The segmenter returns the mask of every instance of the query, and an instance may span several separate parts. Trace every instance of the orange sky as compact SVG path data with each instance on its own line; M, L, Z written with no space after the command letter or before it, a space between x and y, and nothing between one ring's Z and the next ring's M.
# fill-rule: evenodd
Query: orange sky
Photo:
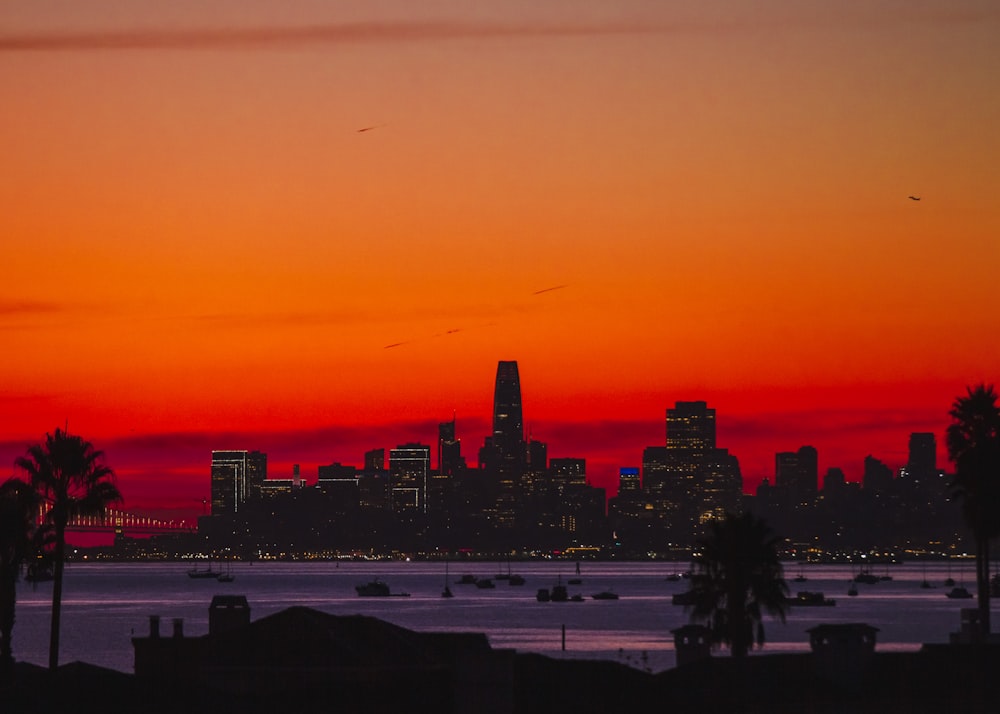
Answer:
M64 421L107 451L132 508L183 508L206 494L212 446L269 450L274 476L332 461L358 463L364 450L408 440L434 441L433 425L458 411L465 456L472 462L488 426L496 361L516 358L522 369L526 421L554 456L587 456L595 482L610 483L619 467L638 464L642 446L663 441L663 410L679 399L708 399L719 412L720 443L737 453L750 483L772 473L774 452L816 444L822 468L839 464L855 479L868 452L898 466L911 430L943 430L950 401L971 382L997 382L1000 324L996 293L1000 248L1000 10L994 1L875 1L655 2L405 2L178 2L154 6L104 2L7 3L0 7L0 208L0 332L5 338L0 386L0 455L9 460Z

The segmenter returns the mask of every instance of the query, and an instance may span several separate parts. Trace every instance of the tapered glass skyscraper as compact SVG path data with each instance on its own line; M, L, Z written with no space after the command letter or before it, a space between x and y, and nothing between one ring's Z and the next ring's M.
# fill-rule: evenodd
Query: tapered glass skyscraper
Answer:
M492 444L495 454L497 469L502 472L522 469L525 457L525 445L520 383L517 361L500 361L498 365L495 385Z

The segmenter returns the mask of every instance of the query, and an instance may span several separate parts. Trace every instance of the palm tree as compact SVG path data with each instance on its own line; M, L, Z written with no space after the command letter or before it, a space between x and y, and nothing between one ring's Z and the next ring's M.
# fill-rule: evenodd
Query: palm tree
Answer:
M972 533L976 549L976 577L981 636L985 638L990 634L990 575L989 571L990 539L1000 535L1000 408L997 404L998 397L992 385L981 384L975 387L967 387L966 396L957 397L949 413L953 421L946 430L946 442L949 456L955 465L955 475L952 485L953 493L961 502L963 516Z
M63 573L65 558L65 531L70 518L81 515L103 515L106 507L122 501L122 497L114 483L114 472L103 463L103 452L96 450L90 442L57 428L53 434L46 434L44 443L31 446L24 457L19 457L15 463L29 475L31 485L48 507L45 519L52 525L53 541L53 595L50 636L49 669L58 667L58 659Z
M35 553L38 505L37 495L27 482L11 477L0 486L0 672L8 671L13 662L12 636L15 619L16 597L16 583L23 566Z
M740 515L728 513L723 518L712 522L708 536L699 542L701 551L695 556L690 588L693 601L690 618L692 622L706 622L714 644L728 644L734 657L745 657L755 643L760 646L764 645L763 612L785 621L788 591L777 549L778 539L764 521L748 513Z

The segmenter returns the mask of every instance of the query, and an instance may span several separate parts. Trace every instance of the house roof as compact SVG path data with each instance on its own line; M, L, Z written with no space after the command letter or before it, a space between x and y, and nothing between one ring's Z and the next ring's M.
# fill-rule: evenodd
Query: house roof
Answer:
M491 649L484 634L419 633L372 617L360 615L333 615L303 606L294 606L252 622L245 627L204 637L214 663L246 666L279 664L284 667L418 667L439 666L454 661L460 652L486 652Z

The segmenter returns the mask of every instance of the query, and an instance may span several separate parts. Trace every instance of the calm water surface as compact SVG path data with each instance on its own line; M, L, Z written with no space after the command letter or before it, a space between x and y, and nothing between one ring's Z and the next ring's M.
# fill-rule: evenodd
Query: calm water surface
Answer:
M675 665L671 630L689 622L683 608L670 603L673 594L687 589L687 581L668 581L667 576L688 566L668 563L581 563L581 585L569 585L569 593L585 595L584 603L538 603L535 591L576 577L573 562L537 562L512 564L513 571L527 578L519 588L499 579L492 591L454 582L466 572L479 578L494 577L502 568L490 563L451 563L449 573L454 599L441 599L446 567L441 563L380 562L356 563L238 563L233 566L234 583L187 578L191 563L117 563L71 564L66 570L60 662L79 660L131 673L134 662L130 636L147 634L149 615L161 615L161 633L169 633L172 618L183 618L185 635L207 634L209 602L214 594L245 594L254 620L293 605L304 605L337 615L368 614L414 630L484 632L494 647L556 656L613 659L657 672ZM924 642L947 642L949 632L958 630L961 608L974 606L974 600L946 599L943 582L948 576L974 590L973 564L951 565L936 563L880 566L874 574L891 576L892 580L859 587L858 597L846 596L853 570L850 566L788 565L785 570L791 590L820 591L837 601L835 606L793 608L785 624L769 619L764 622L768 641L762 653L808 651L807 629L821 623L864 622L879 628L877 650L915 650ZM13 643L17 660L46 664L52 585L20 583ZM354 587L377 577L410 597L358 598ZM611 589L621 599L601 602L590 598L593 593ZM566 625L566 652L561 649L561 626ZM925 577L935 588L920 588ZM791 581L801 573L806 582Z

